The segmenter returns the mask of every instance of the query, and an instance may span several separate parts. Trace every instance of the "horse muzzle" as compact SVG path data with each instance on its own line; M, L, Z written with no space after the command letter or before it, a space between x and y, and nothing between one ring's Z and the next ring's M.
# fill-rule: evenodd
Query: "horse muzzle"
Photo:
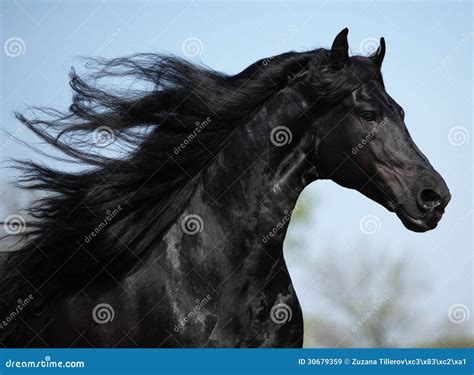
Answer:
M399 202L395 211L398 216L407 229L417 232L424 232L435 228L442 217L451 198L451 195L447 186L443 179L436 171L432 170L429 177L425 175L414 184L413 192Z

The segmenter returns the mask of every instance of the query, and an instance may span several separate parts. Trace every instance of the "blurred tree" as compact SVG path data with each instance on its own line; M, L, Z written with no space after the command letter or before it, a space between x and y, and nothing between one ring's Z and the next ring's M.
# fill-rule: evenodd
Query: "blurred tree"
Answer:
M381 253L375 257L369 250L359 250L350 255L329 251L317 262L312 273L316 276L316 284L322 297L321 306L326 306L326 311L322 311L321 317L312 322L308 322L306 329L309 337L309 343L316 346L363 347L375 347L394 346L400 336L404 338L408 337L414 321L420 322L420 319L412 319L415 314L415 304L418 294L422 292L425 287L410 272L409 264L406 258L392 258Z
M291 214L291 219L285 240L284 247L291 252L291 256L300 257L302 256L301 250L302 251L307 248L307 240L304 233L306 232L311 220L311 214L315 207L315 200L312 194L305 189L300 196Z

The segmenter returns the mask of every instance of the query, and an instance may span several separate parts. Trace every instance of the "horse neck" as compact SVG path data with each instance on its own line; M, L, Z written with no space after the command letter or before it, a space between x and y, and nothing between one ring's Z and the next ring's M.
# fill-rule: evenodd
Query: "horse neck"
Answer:
M204 241L215 244L224 243L233 256L242 258L255 249L261 248L277 259L281 258L282 246L291 214L300 193L306 185L303 176L308 167L307 154L310 145L305 144L307 138L308 120L302 115L308 105L302 96L294 89L281 92L249 121L237 127L232 134L228 143L201 176L200 184L186 212L202 216L204 229L200 234ZM279 147L271 142L271 131L278 126L286 126L291 132L291 143Z

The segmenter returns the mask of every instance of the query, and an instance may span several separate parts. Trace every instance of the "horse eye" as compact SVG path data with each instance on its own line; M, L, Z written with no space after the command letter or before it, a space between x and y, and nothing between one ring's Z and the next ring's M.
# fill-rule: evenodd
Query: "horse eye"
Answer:
M376 113L372 111L365 111L360 114L360 118L361 117L366 121L375 121L376 119Z

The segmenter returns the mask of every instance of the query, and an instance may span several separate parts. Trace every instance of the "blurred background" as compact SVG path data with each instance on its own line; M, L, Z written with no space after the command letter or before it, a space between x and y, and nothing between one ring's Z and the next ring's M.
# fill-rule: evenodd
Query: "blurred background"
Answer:
M256 60L292 50L303 51L319 47L329 48L336 34L348 26L351 53L367 55L376 49L380 35L387 39L387 54L382 68L388 93L405 109L407 126L414 140L447 182L452 194L452 200L437 230L422 234L407 231L397 217L358 193L344 189L331 182L316 182L304 191L292 220L285 245L285 255L304 313L306 347L327 347L474 346L473 305L473 191L472 118L473 6L471 2L388 2L368 1L346 2L252 1L223 3L194 1L173 2L121 1L35 1L1 0L0 17L1 69L0 92L0 150L3 158L0 167L0 219L16 214L35 197L12 186L18 176L6 167L9 157L39 158L21 143L42 145L13 118L13 112L33 105L67 109L71 98L67 75L72 65L81 72L84 64L78 56L114 57L140 52L158 52L175 54L229 74L235 74Z

